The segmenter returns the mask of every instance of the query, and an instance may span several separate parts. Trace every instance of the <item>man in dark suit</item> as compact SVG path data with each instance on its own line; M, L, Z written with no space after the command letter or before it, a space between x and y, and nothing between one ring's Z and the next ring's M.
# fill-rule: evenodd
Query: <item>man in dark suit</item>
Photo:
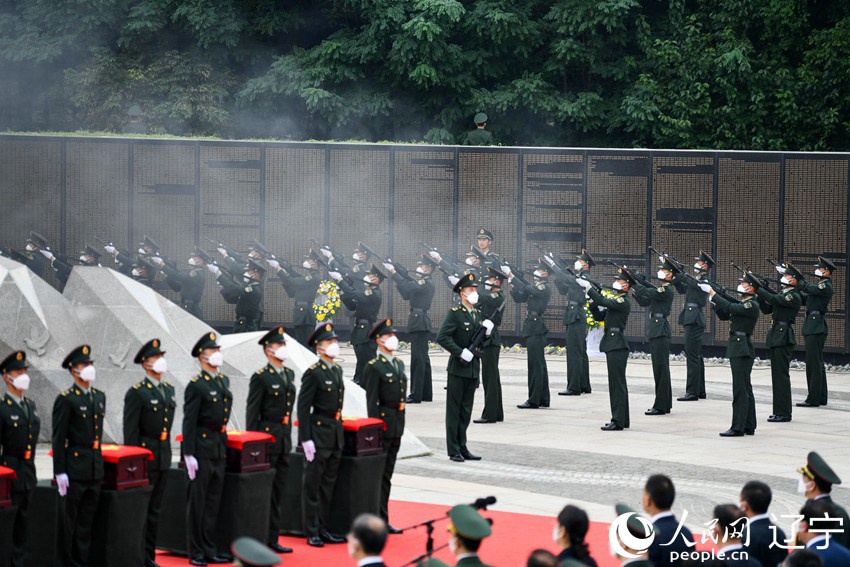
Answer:
M758 559L765 567L777 567L787 556L787 551L781 547L786 545L786 534L770 520L767 512L772 499L772 491L768 485L760 481L749 481L744 486L740 495L740 508L748 519L746 531L742 539L746 549L752 558Z
M719 546L717 557L723 560L728 567L762 567L762 562L749 555L748 551L742 544L742 537L747 525L747 520L740 508L733 504L724 504L715 507L713 516L716 521L711 528L715 536Z
M680 559L672 560L673 553L679 555L688 552L692 548L687 544L693 542L692 532L686 527L680 524L671 510L675 497L675 488L671 479L665 475L656 474L649 477L645 485L642 500L643 509L650 515L654 528L655 537L648 551L649 558L656 567L680 566Z
M839 532L831 534L831 538L844 546L848 548L848 534L850 519L845 509L832 500L831 496L832 486L841 484L841 480L817 452L809 452L807 459L807 464L796 471L803 475L798 486L798 492L804 493L809 500L818 501L824 500L832 505L837 515L843 519Z
M813 551L819 555L823 562L823 567L845 567L850 565L850 551L831 536L833 530L841 528L835 508L830 501L822 500L809 500L799 512L802 517L799 525L797 537L799 541L805 545L807 550Z
M354 519L348 537L348 551L350 556L357 561L357 567L385 567L385 563L381 557L381 553L385 546L388 535L387 523L379 517L371 514L361 514Z

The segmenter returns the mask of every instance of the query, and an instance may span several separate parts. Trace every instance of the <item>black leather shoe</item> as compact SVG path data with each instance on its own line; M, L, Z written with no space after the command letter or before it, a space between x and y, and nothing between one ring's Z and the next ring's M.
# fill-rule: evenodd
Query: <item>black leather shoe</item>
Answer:
M388 533L391 534L402 534L403 530L398 529L389 524L387 524Z
M601 427L601 430L606 431L620 431L624 428L612 422L608 423Z
M569 390L563 390L565 391L560 391L559 390L558 395L563 396L578 396L582 393Z
M454 462L458 462L461 463L465 461L464 457L460 454L456 454L451 456L450 455L449 459Z
M776 415L768 417L767 421L770 422L789 422L793 419L792 418L791 416L785 416Z
M656 415L664 415L669 413L669 411L660 410L655 408L651 408L645 411L645 415L653 416Z
M549 408L550 406L550 402L544 402L540 404L540 407L545 408Z
M755 434L755 430L753 429L744 429L745 435L753 435Z
M818 405L812 404L806 401L802 401L804 402L799 402L795 404L798 407L818 407Z
M467 449L467 451L463 451L462 450L461 455L464 459L464 460L475 461L481 460L481 458L482 457L471 454Z
M581 393L585 394L589 394L593 392L592 391L591 389L583 389Z
M267 546L275 553L279 554L294 553L292 548L285 547L276 542L271 543Z
M707 397L706 393L702 393L699 395L699 399L706 399Z
M729 430L719 433L719 436L724 437L737 437L744 436L744 431L729 429Z
M205 558L201 557L194 557L189 559L189 564L195 566L207 566L207 562Z
M318 547L322 547L324 546L324 542L322 540L319 536L312 536L308 538L307 543L309 546Z
M491 420L484 418L481 418L473 420L473 423L480 424L485 424L496 423L496 421L495 420Z
M695 395L691 394L686 394L685 396L679 397L678 396L677 401L684 402L694 401L698 401L699 397Z
M412 396L408 396L406 399L406 403L408 404L412 404L421 403L420 401L416 401Z
M207 563L212 564L224 564L231 563L230 559L222 556L216 555L211 558L207 558Z
M539 406L528 401L524 403L516 406L520 409L539 409L540 406Z
M319 531L319 538L326 543L336 544L343 543L346 541L344 537L339 537L331 534L328 530L324 529Z

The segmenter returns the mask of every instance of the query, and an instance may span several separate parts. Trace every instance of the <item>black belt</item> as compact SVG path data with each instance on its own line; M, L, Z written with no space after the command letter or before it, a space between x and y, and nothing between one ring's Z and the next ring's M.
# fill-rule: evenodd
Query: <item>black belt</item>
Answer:
M200 302L196 300L184 300L181 302L185 305L198 305Z
M730 336L737 336L748 337L751 335L749 334L744 332L738 331L730 331Z
M794 325L795 322L793 320L789 321L779 320L774 320L771 322L775 325L777 324L781 324L790 325L788 326Z
M373 321L375 320L365 319L357 319L356 322L356 324L365 324L370 325L375 322Z
M315 409L311 412L315 415L332 419L339 419L339 415L341 414L341 410L334 412Z
M652 317L661 318L666 318L668 315L661 313L651 313Z
M25 452L5 451L0 456L5 457L11 457L23 461L32 460L35 452L31 450ZM29 457L26 455L29 454Z
M618 327L609 327L611 328L606 327L605 330L607 333L608 331L618 333L622 333L622 329Z
M203 422L198 422L198 426L209 430L214 432L225 433L226 431L226 424L220 424L209 421L201 421Z
M410 311L412 313L416 313L425 314L426 312L426 310L421 308L411 308Z
M807 312L807 316L810 315L822 315L821 311L813 310Z
M703 307L699 305L700 304L692 303L685 303L686 307L699 308Z
M541 314L535 311L529 311L529 314L530 316L539 317L541 316Z
M307 302L294 302L294 304L297 308L298 306L305 307L309 305L311 305Z
M388 402L389 403L380 402L380 406L385 408L392 409L399 411L404 411L403 409L399 409L403 404L405 402L396 402L398 403Z
M570 306L575 306L582 305L582 303L581 302L571 301L569 303Z

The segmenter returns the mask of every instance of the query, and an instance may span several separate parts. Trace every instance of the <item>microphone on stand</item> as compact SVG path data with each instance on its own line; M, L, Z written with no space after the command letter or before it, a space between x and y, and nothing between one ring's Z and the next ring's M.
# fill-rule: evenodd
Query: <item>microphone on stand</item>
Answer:
M487 496L489 497L475 499L475 502L471 503L470 506L478 510L487 510L488 506L494 505L497 501L496 496Z

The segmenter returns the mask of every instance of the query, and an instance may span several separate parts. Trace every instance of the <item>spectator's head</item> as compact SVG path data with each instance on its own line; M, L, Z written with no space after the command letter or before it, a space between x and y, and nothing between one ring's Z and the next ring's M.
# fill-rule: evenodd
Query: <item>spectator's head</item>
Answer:
M648 514L653 515L671 510L675 497L675 489L672 480L666 475L657 474L649 477L646 483L643 495L642 502L643 508Z
M459 505L452 508L449 513L451 523L448 527L449 535L449 546L453 553L458 556L467 553L477 553L483 539L490 536L492 532L489 521L482 517L473 507L466 505Z
M817 500L808 500L799 512L802 518L799 524L797 536L800 541L806 544L815 537L826 534L828 530L841 530L840 519L833 504L823 499Z
M527 560L526 567L556 567L557 563L557 559L555 555L548 550L540 549L534 549L529 556Z
M387 526L383 519L372 514L362 514L355 518L348 536L348 550L349 554L353 559L358 560L372 556L380 556L381 553L386 543L388 532Z
M769 507L772 500L772 492L769 486L763 482L754 480L746 483L742 489L740 496L740 507L747 518L767 513Z
M742 533L746 525L746 521L743 511L737 506L733 504L724 504L715 506L713 516L716 521L712 528L717 537L717 541L725 543L737 543L742 537Z
M818 453L814 452L810 452L807 456L807 463L796 471L802 475L798 487L798 492L804 493L807 499L813 499L820 495L829 494L834 484L841 484L841 480L838 476Z
M563 548L572 548L576 557L581 560L589 556L589 551L585 540L589 527L589 519L585 511L573 505L566 505L558 515L557 522L553 536L554 541Z
M813 551L805 549L793 551L781 564L781 567L823 567L823 561L817 553Z

